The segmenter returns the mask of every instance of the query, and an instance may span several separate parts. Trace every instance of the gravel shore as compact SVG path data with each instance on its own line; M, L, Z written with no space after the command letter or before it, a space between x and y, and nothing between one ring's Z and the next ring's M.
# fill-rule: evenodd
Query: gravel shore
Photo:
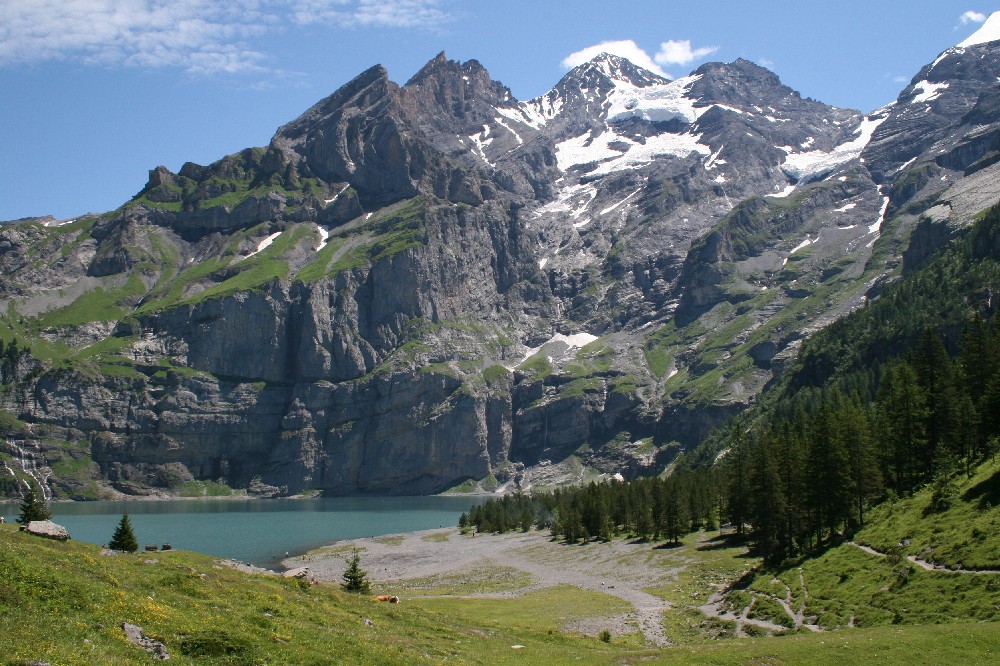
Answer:
M548 532L463 535L456 529L438 529L340 542L282 562L288 568L308 566L311 575L320 581L339 582L346 565L345 559L355 547L361 551L362 562L377 593L416 597L438 596L477 597L513 597L531 591L562 585L600 591L620 598L632 605L634 611L624 616L597 619L571 627L573 631L594 635L605 629L615 634L640 630L649 644L664 645L668 643L663 631L663 612L670 607L669 603L644 591L673 581L684 565L675 557L658 557L650 544L619 541L581 545L568 545L553 541Z

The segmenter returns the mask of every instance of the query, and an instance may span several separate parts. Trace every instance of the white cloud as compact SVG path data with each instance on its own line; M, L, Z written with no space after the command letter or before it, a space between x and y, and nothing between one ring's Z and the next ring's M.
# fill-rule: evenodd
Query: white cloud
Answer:
M256 0L237 0L226 3L204 2L188 0L13 0L0 5L0 64L52 60L76 60L92 64L121 64L145 67L177 67L193 72L237 72L259 70L267 56L245 45L247 37L262 34L260 3Z
M0 4L0 65L65 60L94 64L151 68L178 68L194 74L276 73L266 65L271 56L248 42L294 25L320 23L337 27L427 28L442 24L450 15L440 7L441 0L188 0L3 0Z
M563 68L570 69L587 62L602 53L607 53L626 58L634 64L663 76L667 76L652 58L632 40L620 40L616 41L606 41L577 51L564 58L561 64Z
M660 49L654 57L655 62L661 65L668 65L672 64L685 65L705 57L717 51L719 47L704 47L692 48L690 40L669 40L660 44Z
M289 0L292 9L291 17L298 24L324 23L347 27L434 28L450 19L448 12L440 8L440 0Z
M980 24L985 22L987 18L985 13L970 10L962 14L960 18L961 25L966 25L970 23L975 23Z

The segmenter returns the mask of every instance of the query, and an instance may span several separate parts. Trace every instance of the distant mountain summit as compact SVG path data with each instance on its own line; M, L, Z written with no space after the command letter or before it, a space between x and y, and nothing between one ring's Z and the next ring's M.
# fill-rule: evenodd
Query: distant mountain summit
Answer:
M1000 33L996 14L978 32L922 69L892 104L867 114L803 98L768 70L745 60L705 65L673 81L604 53L568 72L548 93L519 101L477 61L456 62L439 53L402 86L373 66L278 130L268 145L231 154L209 165L187 163L176 173L157 166L142 191L117 210L69 221L25 220L0 227L4 341L0 407L9 413L5 446L40 452L58 496L168 493L206 480L271 496L316 488L330 494L435 492L454 486L521 490L612 475L656 474L727 418L745 409L793 361L803 338L871 299L1000 197Z
M981 27L972 35L958 44L955 48L959 49L1000 41L1000 12L993 12L987 19Z

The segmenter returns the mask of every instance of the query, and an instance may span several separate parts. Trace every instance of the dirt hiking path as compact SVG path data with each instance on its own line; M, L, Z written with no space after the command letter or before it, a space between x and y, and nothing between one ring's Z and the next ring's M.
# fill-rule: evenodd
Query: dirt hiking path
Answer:
M951 568L935 563L920 559L913 555L907 555L905 559L926 571L930 571L954 574L983 575L1000 575L1000 570L996 569L979 569ZM889 555L866 545L851 541L850 545L864 552L877 557L884 558Z

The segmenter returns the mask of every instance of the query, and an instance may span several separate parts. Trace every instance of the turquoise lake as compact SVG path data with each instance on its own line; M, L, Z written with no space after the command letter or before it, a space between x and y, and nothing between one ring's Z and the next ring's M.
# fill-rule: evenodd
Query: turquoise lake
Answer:
M409 531L456 526L460 515L482 500L478 498L426 496L422 497L346 497L303 499L58 502L51 504L53 520L66 527L73 539L99 545L109 541L123 513L128 512L139 545L169 543L176 549L186 549L272 568L288 553L294 555L335 541ZM19 506L0 503L0 513L11 523L16 518Z

